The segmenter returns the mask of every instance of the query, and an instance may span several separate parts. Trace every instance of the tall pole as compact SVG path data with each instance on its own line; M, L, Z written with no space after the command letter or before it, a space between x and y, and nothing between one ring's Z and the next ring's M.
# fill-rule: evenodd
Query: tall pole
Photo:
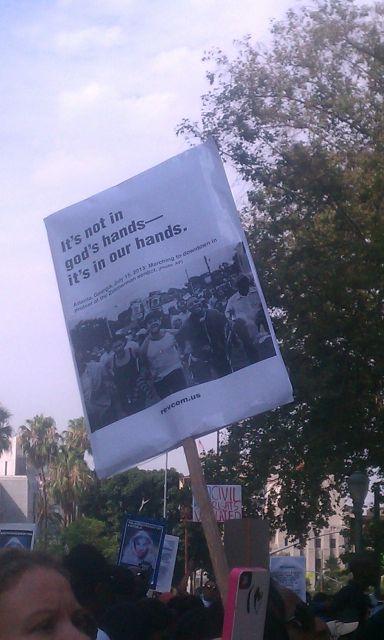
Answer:
M362 540L363 509L365 499L368 491L369 483L369 477L364 473L356 471L348 479L348 487L353 503L354 522L355 542L355 552L357 553L361 552L363 547Z
M362 550L362 518L363 510L361 504L355 504L354 507L354 512L355 520L354 525L355 531L355 549L356 553L360 553Z
M226 601L228 573L228 565L212 505L204 478L202 468L195 441L193 438L189 437L183 441L183 446L190 474L192 489L193 494L200 509L201 520L209 551L217 583L223 603Z
M375 483L372 488L374 496L373 519L376 531L375 539L375 553L376 557L377 567L380 567L380 555L377 547L378 543L377 537L379 531L378 526L380 523L380 514L381 492L381 488L379 483ZM375 595L379 601L380 600L381 594L381 576L379 570L376 582L374 586L375 590Z
M220 471L220 459L219 454L220 456L220 431L218 428L217 433L217 473L218 475Z
M165 464L164 479L164 483L163 504L163 518L166 519L167 507L167 486L168 466L168 452L166 452L165 457Z

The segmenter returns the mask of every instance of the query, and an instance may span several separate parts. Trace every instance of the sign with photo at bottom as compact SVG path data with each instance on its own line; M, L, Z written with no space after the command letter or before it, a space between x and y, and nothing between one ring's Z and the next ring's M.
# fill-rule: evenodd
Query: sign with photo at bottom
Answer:
M126 566L135 572L139 571L147 576L148 582L150 588L154 589L156 585L163 545L165 532L164 522L144 518L127 516L124 524L118 558L118 564Z
M256 272L216 146L210 141L171 159L123 183L49 216L45 221L52 253L86 421L89 429L96 471L100 478L111 475L180 445L186 438L199 436L240 420L292 401L292 389L276 340Z

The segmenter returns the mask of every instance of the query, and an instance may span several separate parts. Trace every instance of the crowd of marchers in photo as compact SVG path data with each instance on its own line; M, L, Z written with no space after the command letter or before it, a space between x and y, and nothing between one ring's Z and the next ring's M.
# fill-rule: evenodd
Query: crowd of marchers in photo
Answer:
M74 345L84 399L90 426L94 430L149 407L157 401L185 388L211 381L275 355L274 347L259 295L250 276L236 270L233 265L224 264L214 274L208 286L203 278L197 277L183 288L153 293L145 300L136 300L113 322L102 319L82 322L71 332Z

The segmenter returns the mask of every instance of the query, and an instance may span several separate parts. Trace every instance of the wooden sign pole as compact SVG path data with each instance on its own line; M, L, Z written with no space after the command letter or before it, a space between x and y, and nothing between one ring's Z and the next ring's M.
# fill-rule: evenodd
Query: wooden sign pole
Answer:
M219 591L224 605L226 601L228 574L228 566L224 550L213 508L209 496L203 473L200 459L198 453L195 440L191 437L183 440L183 446L189 470L193 494L200 510L200 516L210 555Z

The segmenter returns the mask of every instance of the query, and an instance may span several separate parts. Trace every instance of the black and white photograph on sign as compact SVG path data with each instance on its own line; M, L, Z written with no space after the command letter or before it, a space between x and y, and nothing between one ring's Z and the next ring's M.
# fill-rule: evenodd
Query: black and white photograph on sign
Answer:
M164 538L164 526L161 522L152 520L142 520L138 518L134 519L128 517L124 526L118 559L118 564L126 566L132 569L139 570L147 574L152 588L155 586L159 567Z
M33 531L19 530L0 530L0 548L15 548L27 550L32 550L33 535Z
M125 293L115 293L113 306L107 307L105 316L79 318L70 330L81 387L90 427L93 431L141 411L178 391L217 379L276 355L268 325L243 244L238 244L220 251L210 247L177 267L170 262L167 281L168 288L164 288L164 276L160 290L142 290L142 296L129 301Z
M258 278L216 144L209 140L123 182L48 216L45 220L56 272L86 423L89 429L96 472L101 478L111 475L180 445L186 437L201 435L292 401L292 388L278 346Z

